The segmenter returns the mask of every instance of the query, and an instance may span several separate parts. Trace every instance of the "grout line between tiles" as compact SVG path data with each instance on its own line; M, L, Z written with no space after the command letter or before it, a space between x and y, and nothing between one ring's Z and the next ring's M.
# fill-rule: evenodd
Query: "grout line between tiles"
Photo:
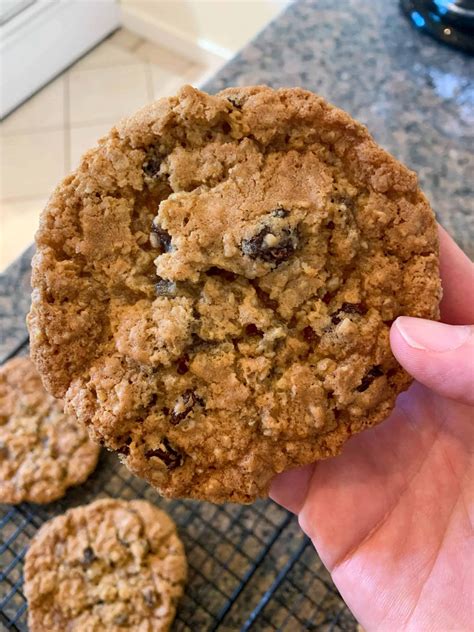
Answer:
M84 122L71 122L69 126L70 130L75 130L85 128L89 128L95 126L109 125L110 129L116 125L119 122L120 116L112 121L109 119L92 120L88 120Z
M151 102L154 100L154 90L152 72L150 62L147 62L144 64L145 68L146 81L147 89L148 101Z
M108 62L95 66L83 68L79 67L77 69L74 65L68 72L72 74L83 73L88 73L92 71L114 68L121 67L139 66L142 62L138 59L132 61Z
M8 138L14 136L28 135L39 134L45 132L50 132L61 131L64 126L62 125L50 125L50 126L30 128L21 128L17 130L7 131L2 131L0 125L0 138Z
M26 202L34 200L45 200L48 196L48 192L42 192L44 193L39 193L31 195L20 196L11 196L0 198L0 205L3 203L7 203Z
M133 113L129 112L121 117L119 116L115 117L113 122L107 118L99 118L91 120L72 122L69 124L69 128L72 129L86 128L88 127L100 125L105 125L109 124L111 128L118 123L121 119Z
M120 120L120 117L112 121L108 120L90 121L78 123L70 123L69 128L70 132L74 130L87 130L92 127L106 125L110 127L100 135L104 135L115 126L117 125Z
M63 100L64 114L64 159L65 175L69 173L71 169L71 143L70 120L70 101L69 78L70 71L68 71L64 74L63 83L64 81L63 94L64 102Z

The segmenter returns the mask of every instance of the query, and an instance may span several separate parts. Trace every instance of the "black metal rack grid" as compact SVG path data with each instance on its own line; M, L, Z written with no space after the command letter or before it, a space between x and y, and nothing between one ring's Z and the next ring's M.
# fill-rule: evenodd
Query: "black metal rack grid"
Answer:
M302 533L295 518L289 513L270 501L260 501L250 506L226 504L221 506L189 500L171 501L161 498L148 484L129 473L113 454L103 451L96 471L83 485L70 489L63 499L48 505L23 504L16 506L0 505L0 629L27 631L27 604L22 591L22 572L24 555L31 539L44 522L74 506L90 502L98 497L145 498L170 513L177 524L186 549L189 566L189 577L184 597L180 603L173 628L176 632L225 630L258 631L278 630L296 632L300 630L341 631L355 630L357 625L307 538ZM7 357L28 354L28 341L26 337Z

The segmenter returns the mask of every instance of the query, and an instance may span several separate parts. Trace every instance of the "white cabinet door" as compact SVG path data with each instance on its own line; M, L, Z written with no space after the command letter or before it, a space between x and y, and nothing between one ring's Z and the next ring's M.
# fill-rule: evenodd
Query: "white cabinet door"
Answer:
M28 6L34 3L36 0L3 0L0 4L0 25L5 23L23 10Z
M119 14L116 0L25 0L9 0L2 3L0 26L0 117L4 117L21 103L119 26Z

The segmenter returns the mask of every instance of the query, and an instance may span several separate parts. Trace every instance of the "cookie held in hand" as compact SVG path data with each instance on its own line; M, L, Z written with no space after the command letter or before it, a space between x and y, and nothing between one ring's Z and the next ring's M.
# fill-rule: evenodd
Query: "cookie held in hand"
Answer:
M187 86L174 98L158 100L124 121L85 154L78 169L57 187L42 216L33 268L33 302L29 320L33 357L50 391L63 398L96 439L117 452L129 468L168 496L187 496L215 501L250 502L266 493L274 473L337 454L350 436L381 421L390 413L396 397L411 381L390 353L389 326L399 314L437 319L440 294L437 232L433 212L418 186L416 176L375 144L365 127L312 93L300 89L230 88L213 97Z

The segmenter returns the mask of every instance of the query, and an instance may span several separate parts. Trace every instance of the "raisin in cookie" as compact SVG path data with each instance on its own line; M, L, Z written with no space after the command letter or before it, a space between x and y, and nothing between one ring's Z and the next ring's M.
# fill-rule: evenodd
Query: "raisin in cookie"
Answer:
M102 498L88 505L74 508L44 524L34 539L26 555L24 575L24 588L29 607L28 624L31 632L85 632L118 632L122 630L136 630L142 632L161 632L169 629L175 615L177 601L181 597L186 576L186 562L184 549L172 520L162 511L145 501L138 500L128 501Z
M437 231L432 210L417 184L416 176L375 144L365 127L315 95L302 89L230 88L213 97L187 86L176 97L158 100L121 123L82 158L79 168L59 185L43 212L33 267L33 302L29 320L34 360L52 394L65 397L68 406L100 442L119 452L127 466L169 496L188 496L215 501L249 502L266 494L274 473L337 454L348 437L383 420L390 413L398 393L411 383L390 352L389 325L399 314L437 318L440 295Z
M75 419L63 413L63 403L55 399L45 391L36 369L28 358L15 358L0 368L0 502L17 504L24 501L47 503L62 497L68 487L82 483L95 468L100 448L90 440L86 431L76 423Z

